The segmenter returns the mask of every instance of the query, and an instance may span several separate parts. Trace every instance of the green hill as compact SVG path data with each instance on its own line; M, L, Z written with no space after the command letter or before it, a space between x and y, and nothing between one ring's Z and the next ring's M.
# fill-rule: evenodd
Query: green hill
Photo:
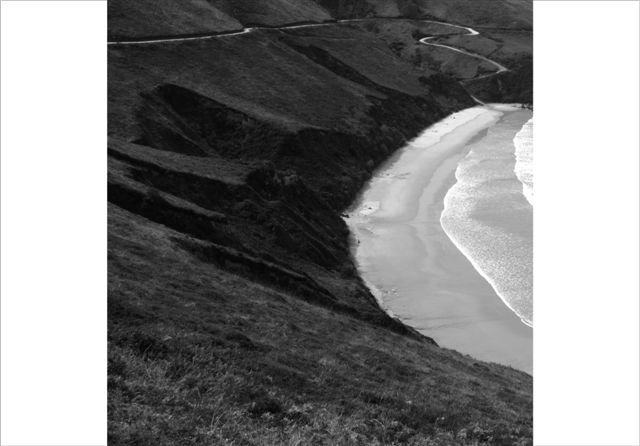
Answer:
M416 38L437 33L461 46L477 44L452 35L451 28L405 20L386 20L289 30L259 30L242 35L157 44L109 45L109 444L169 445L182 444L532 444L532 376L507 367L484 363L439 346L383 312L357 274L349 252L349 234L341 215L378 164L429 124L475 103L460 82L469 70L486 70L463 63L444 76L441 63ZM248 23L274 24L339 19L348 5L339 2L229 2L167 2L164 10L142 2L110 2L110 36L190 35L237 29ZM492 52L505 64L529 59L526 36L490 29L477 52ZM516 94L525 87L506 77L473 86L482 96ZM505 7L500 24L528 22L531 11ZM434 8L430 15L451 13ZM484 14L473 18L482 24Z

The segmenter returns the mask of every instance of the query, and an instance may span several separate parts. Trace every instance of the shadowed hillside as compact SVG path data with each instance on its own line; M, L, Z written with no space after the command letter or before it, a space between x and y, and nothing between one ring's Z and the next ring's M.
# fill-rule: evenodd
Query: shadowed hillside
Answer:
M376 167L418 132L452 112L475 104L466 88L498 100L531 87L520 79L490 77L481 85L472 85L474 76L491 71L476 60L452 61L415 42L421 37L436 34L453 46L477 45L450 27L397 19L285 30L261 29L246 34L180 42L109 46L109 444L167 445L195 444L531 444L531 376L507 367L484 363L443 348L384 313L358 275L349 252L349 234L341 215ZM245 25L330 21L343 17L377 15L384 2L249 2L219 0L208 2L162 2L158 8L143 2L109 2L110 36L135 37L206 34L240 29ZM473 50L508 63L527 59L526 36L511 40L509 32L494 30ZM428 13L405 2L395 7L388 1L385 15L432 16L454 14L435 1ZM508 0L495 27L530 23L529 11ZM462 8L450 21L486 22L486 15Z
M532 18L533 6L531 0L386 0L314 0L329 11L335 18L390 17L397 17L420 18L428 17L452 23L464 24L468 26L491 27L499 28L532 29Z

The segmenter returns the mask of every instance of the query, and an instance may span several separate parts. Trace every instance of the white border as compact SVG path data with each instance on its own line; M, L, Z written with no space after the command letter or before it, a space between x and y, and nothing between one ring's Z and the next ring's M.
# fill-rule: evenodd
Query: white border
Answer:
M106 444L106 183L105 179L106 93L106 2L2 2L2 445L91 445ZM638 130L638 3L605 1L535 1L535 145L536 149L535 274L535 445L639 445L638 434Z
M2 104L1 173L2 289L2 425L2 445L106 445L106 26L107 2L3 1L1 5Z
M639 313L638 264L639 145L638 82L639 2L603 1L534 1L535 99L534 124L535 171L534 254L534 425L536 445L609 446L638 445Z

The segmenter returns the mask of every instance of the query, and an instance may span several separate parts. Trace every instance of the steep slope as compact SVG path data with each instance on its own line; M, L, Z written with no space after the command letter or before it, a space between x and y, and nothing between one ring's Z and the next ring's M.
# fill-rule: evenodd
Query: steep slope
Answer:
M312 0L272 0L268 1L254 0L211 0L220 9L233 16L246 25L257 24L274 26L291 23L312 22L321 22L333 19L327 11Z
M109 22L108 33L109 40L125 40L153 36L164 36L228 31L242 28L240 22L211 5L207 0L182 0L178 3L174 0L108 0L108 18Z
M386 0L314 0L325 8L336 18L387 17L404 17L411 18L430 17L444 21L482 27L524 29L532 29L532 13L533 9L531 0Z
M112 204L109 209L109 444L166 445L189 445L364 444L531 445L531 376L500 366L482 363L414 337L409 337L300 298L300 290L281 288L260 280L250 280L242 261L210 255L194 256L185 246L203 243Z
M487 102L533 103L533 59L532 32L525 30L492 29L478 28L481 32L480 36L450 35L438 38L436 42L465 50L487 57L508 67L509 71L493 76L486 76L479 79L473 79L478 75L494 72L496 68L481 63L476 59L470 58L463 55L452 56L446 49L421 49L421 56L431 67L436 66L438 70L450 74L460 81L471 94Z
M416 38L426 34L451 34L451 29L398 20L384 30L362 23L290 30L259 30L246 34L193 41L109 47L109 444L173 445L184 444L531 444L531 377L507 367L485 364L440 347L384 313L357 274L349 253L349 233L340 215L379 163L423 128L452 112L475 103L458 81L439 73L440 64L421 56ZM229 1L215 3L218 10L243 23L254 20L277 23L297 8L296 18L322 12L305 2L286 3L276 13L261 3L244 7Z
M273 31L232 38L173 44L168 46L118 47L110 50L110 154L126 165L140 166L127 175L137 183L152 187L211 211L225 213L226 222L212 221L208 235L175 227L177 217L163 224L260 257L266 252L296 270L311 271L315 279L329 288L345 278L334 277L336 272L353 281L353 269L348 250L347 230L338 213L348 205L376 165L425 125L473 102L459 85L435 75L428 77L397 57L384 44L356 27L282 33ZM117 181L109 200L135 213L143 198L132 199L131 195L145 195L144 189L127 187L128 181ZM339 302L386 320L370 296L363 302L361 288L351 293L342 293ZM140 74L137 64L156 66L153 73ZM224 66L205 56L213 52L226 59ZM193 172L193 165L206 165L206 171ZM345 40L353 41L349 47L339 44ZM180 64L184 59L197 62Z
M417 5L419 14L432 16L442 20L466 24L473 27L524 29L531 30L533 25L532 19L533 15L533 4L531 0L475 0L471 1L465 0L414 0L409 2Z

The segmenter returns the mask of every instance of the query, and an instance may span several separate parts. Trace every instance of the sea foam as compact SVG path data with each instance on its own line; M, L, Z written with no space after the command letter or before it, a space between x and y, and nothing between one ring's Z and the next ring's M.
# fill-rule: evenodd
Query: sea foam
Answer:
M516 135L514 139L516 163L514 170L517 177L523 186L523 194L531 205L533 205L534 196L533 187L533 117L525 123L520 131Z
M521 180L514 173L515 139L505 137L515 133L522 124L522 118L517 119L517 115L508 115L498 124L490 129L485 137L471 145L467 156L459 162L455 175L456 182L445 195L445 204L440 221L445 232L462 253L468 258L475 268L491 285L506 305L528 325L532 325L533 318L532 269L532 221L533 209L530 200L523 197Z

